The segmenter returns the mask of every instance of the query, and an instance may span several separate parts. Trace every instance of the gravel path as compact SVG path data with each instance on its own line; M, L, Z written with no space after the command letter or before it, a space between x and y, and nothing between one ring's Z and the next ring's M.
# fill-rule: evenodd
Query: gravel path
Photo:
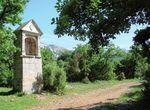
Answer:
M118 98L123 94L127 93L132 87L140 85L140 83L129 83L125 84L122 84L116 85L106 89L98 89L84 94L73 96L68 97L62 96L61 98L55 99L49 102L48 104L38 107L31 108L30 110L87 110L92 107L109 102L115 101Z

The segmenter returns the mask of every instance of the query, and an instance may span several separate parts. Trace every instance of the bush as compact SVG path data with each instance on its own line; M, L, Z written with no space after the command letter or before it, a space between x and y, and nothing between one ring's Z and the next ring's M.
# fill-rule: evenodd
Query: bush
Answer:
M53 63L45 65L43 68L44 72L43 76L44 80L44 89L54 92L59 93L63 93L64 89L65 89L66 81L66 75L65 71L56 64L56 62L53 62Z
M13 74L12 70L10 69L9 68L6 64L0 64L0 86L10 86L8 87L12 86Z
M91 72L89 76L91 80L110 80L115 78L115 73L113 71L113 66L112 68L111 64L106 63L106 64L102 62L96 62L95 64L91 65Z
M68 79L67 80L72 82L77 81L81 81L81 77L82 77L80 73L79 63L77 59L73 58L74 59L71 59L67 67L67 71L66 69L67 73L67 77Z
M122 71L117 77L118 80L124 80L125 79L125 75Z
M81 76L83 76L81 78L82 82L88 83L89 82L89 78L88 77L91 70L90 71L90 67L88 59L86 59L83 57L81 57L79 61L80 75Z
M57 63L60 68L64 68L65 66L65 62L61 60L58 60Z
M148 63L145 61L148 60L144 58L140 58L137 62L136 67L134 68L136 68L135 72L135 76L136 78L140 78L144 76L145 73L148 69Z
M77 46L73 52L72 53L72 58L71 56L67 67L67 71L68 81L79 81L81 82L86 79L86 80L90 80L88 78L90 70L90 59L89 55L90 47L89 45L77 45Z
M86 77L82 79L82 83L88 84L89 82L90 84L90 81L88 77Z
M116 71L117 76L121 74L119 73L124 73L124 74L127 79L131 79L135 77L135 71L136 67L135 69L136 65L136 59L135 61L131 54L127 54L127 55L124 59L120 61L120 65L119 63L116 67L115 73Z
M15 46L14 45L14 40L16 39L14 33L13 35L13 31L9 28L7 28L3 26L3 27L0 28L0 86L10 86L12 85L13 71L13 60L14 54L16 51L17 50Z
M93 55L91 62L90 70L91 70L90 74L89 75L90 80L110 80L115 78L115 73L113 72L114 70L114 63L107 57L106 59L106 53L104 51L100 51L102 52L97 55Z
M45 48L41 49L41 51L42 61L43 65L49 64L50 61L51 63L54 59L54 56L51 50L47 48Z

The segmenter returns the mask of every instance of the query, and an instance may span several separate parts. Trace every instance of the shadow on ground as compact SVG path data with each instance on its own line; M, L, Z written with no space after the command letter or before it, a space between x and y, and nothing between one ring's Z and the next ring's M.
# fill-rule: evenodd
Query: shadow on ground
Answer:
M82 106L74 108L61 108L56 110L132 110L130 108L130 104L126 103L122 104L114 104L110 103L107 103L103 104L97 104ZM93 107L90 107L91 106Z
M150 108L149 104L148 103L145 107L145 104L141 101L137 101L139 102L133 102L119 103L116 104L112 103L106 103L102 104L98 103L90 105L83 106L72 108L61 108L56 110L150 110L149 108Z
M12 95L16 93L16 91L10 90L8 91L3 91L1 92L0 90L0 96L7 96Z

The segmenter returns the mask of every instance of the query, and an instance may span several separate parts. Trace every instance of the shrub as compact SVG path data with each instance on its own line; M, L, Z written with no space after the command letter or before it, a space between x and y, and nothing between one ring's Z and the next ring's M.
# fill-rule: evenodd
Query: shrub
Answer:
M115 78L115 73L113 72L114 70L114 64L109 58L105 58L106 54L104 51L100 51L102 52L97 55L93 55L91 62L90 70L91 70L90 74L89 76L90 80L110 80Z
M116 74L119 75L121 75L119 74L123 72L125 76L127 79L131 79L135 77L135 71L136 67L135 69L136 65L136 60L134 60L134 57L133 59L132 54L127 54L127 55L124 59L119 62L121 63L116 66Z
M65 90L66 82L66 75L65 71L61 68L58 68L56 71L56 77L55 75L56 80L54 82L54 90L58 93L63 93L64 88Z
M125 79L125 75L122 71L117 77L118 80L124 80Z
M135 72L135 76L136 78L140 78L144 76L145 73L148 69L148 63L145 61L148 60L144 58L140 58L137 62L136 66L135 69L136 67Z
M12 86L13 74L12 70L10 69L9 68L6 64L0 64L0 86Z
M90 81L88 77L86 77L82 79L82 83L88 84L89 82L90 84Z
M88 83L89 82L89 78L88 78L90 71L90 67L88 59L86 59L83 57L81 57L79 61L80 74L82 82Z
M67 67L67 77L68 79L66 80L74 82L75 81L81 81L81 77L82 77L80 73L79 63L77 59L73 58L74 59L71 59Z
M52 62L51 64L48 64L43 67L44 72L43 76L44 80L44 89L54 92L59 93L63 93L64 87L65 89L66 81L66 75L65 71L56 64L56 62Z
M68 81L82 81L86 79L86 80L90 80L88 78L90 70L90 59L89 55L90 47L89 45L77 45L77 46L73 52L72 53L72 59L69 60L69 66L68 64L67 71Z
M60 68L64 68L65 66L65 62L61 60L58 60L57 63Z
M47 48L42 48L44 49L41 49L42 63L45 65L50 63L48 62L52 62L54 60L54 56L51 50Z
M61 60L65 62L69 62L72 56L72 51L67 51L67 50L61 53L61 54L58 58L58 60Z
M113 71L113 66L112 68L111 64L106 63L106 64L102 62L97 62L91 66L91 70L90 77L91 80L110 80L115 78L115 73Z

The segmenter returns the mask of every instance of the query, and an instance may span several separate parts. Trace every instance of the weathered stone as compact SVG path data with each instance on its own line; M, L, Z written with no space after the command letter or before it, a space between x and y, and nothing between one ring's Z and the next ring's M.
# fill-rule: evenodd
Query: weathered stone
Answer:
M28 93L39 92L41 88L42 84L42 63L40 51L40 36L43 34L37 25L34 20L30 20L30 21L24 24L18 28L15 32L16 36L17 36L17 40L15 43L15 45L21 49L21 51L17 52L15 58L15 64L14 68L15 72L14 77L14 89L16 89L20 91Z

